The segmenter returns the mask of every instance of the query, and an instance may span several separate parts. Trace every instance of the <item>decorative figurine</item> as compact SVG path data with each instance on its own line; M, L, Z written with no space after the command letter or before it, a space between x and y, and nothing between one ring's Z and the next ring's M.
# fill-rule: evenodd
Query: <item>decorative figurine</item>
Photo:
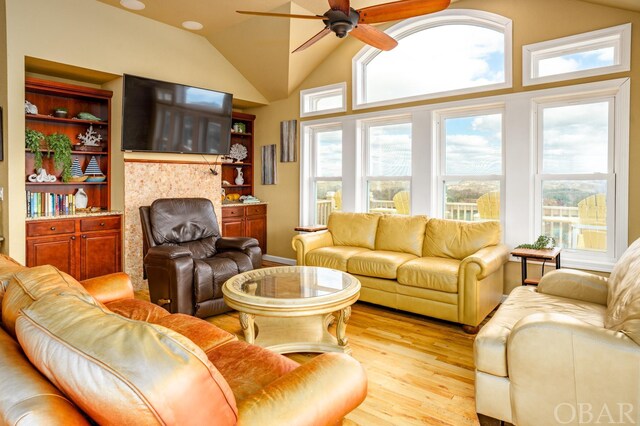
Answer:
M246 158L247 156L247 149L244 145L237 143L236 143L231 146L230 151L229 157L230 157L236 161L240 161Z
M244 183L242 167L236 167L237 172L237 176L235 179L235 184L238 185L243 185Z
M90 125L85 134L80 134L76 137L81 140L85 146L100 146L100 142L102 139L102 135L93 130L92 124Z

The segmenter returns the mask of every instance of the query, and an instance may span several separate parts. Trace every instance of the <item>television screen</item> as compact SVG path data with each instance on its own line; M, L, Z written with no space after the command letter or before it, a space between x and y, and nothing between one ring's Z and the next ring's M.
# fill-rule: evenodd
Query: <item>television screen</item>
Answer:
M122 150L173 153L214 154L225 155L229 153L232 115L232 94L129 75L124 75L123 121L122 126Z

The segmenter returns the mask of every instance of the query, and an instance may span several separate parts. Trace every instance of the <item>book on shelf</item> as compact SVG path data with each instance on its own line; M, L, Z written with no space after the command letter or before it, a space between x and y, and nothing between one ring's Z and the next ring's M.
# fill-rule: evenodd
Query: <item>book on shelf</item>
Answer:
M58 216L75 214L75 195L71 194L63 194L47 193L26 191L26 196L27 218L39 217Z

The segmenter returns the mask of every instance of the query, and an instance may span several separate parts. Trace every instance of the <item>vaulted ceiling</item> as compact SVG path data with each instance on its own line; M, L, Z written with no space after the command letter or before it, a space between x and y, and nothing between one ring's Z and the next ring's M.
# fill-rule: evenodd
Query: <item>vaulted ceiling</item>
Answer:
M204 25L203 29L194 32L203 36L233 64L268 100L273 101L287 97L333 50L341 41L335 37L325 37L311 48L294 54L290 53L323 28L323 23L307 20L260 17L238 14L235 10L247 10L282 13L322 15L329 7L325 0L220 0L142 0L146 7L142 10L129 10L122 7L119 0L97 0L127 11L180 28L184 21L197 21ZM582 0L588 2L640 12L640 0ZM351 0L351 6L356 9L387 2L392 0Z

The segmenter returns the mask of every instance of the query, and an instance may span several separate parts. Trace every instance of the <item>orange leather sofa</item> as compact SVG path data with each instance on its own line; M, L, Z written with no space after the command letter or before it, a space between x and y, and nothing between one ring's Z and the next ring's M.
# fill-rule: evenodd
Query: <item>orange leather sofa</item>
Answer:
M324 354L301 366L286 357L247 343L203 320L182 314L172 314L152 303L134 299L129 277L123 272L80 282L50 266L24 267L0 254L0 298L2 302L2 328L0 332L0 424L17 425L36 424L59 425L107 424L166 425L280 425L284 424L311 425L335 424L366 398L367 382L363 368L355 359L343 354Z

